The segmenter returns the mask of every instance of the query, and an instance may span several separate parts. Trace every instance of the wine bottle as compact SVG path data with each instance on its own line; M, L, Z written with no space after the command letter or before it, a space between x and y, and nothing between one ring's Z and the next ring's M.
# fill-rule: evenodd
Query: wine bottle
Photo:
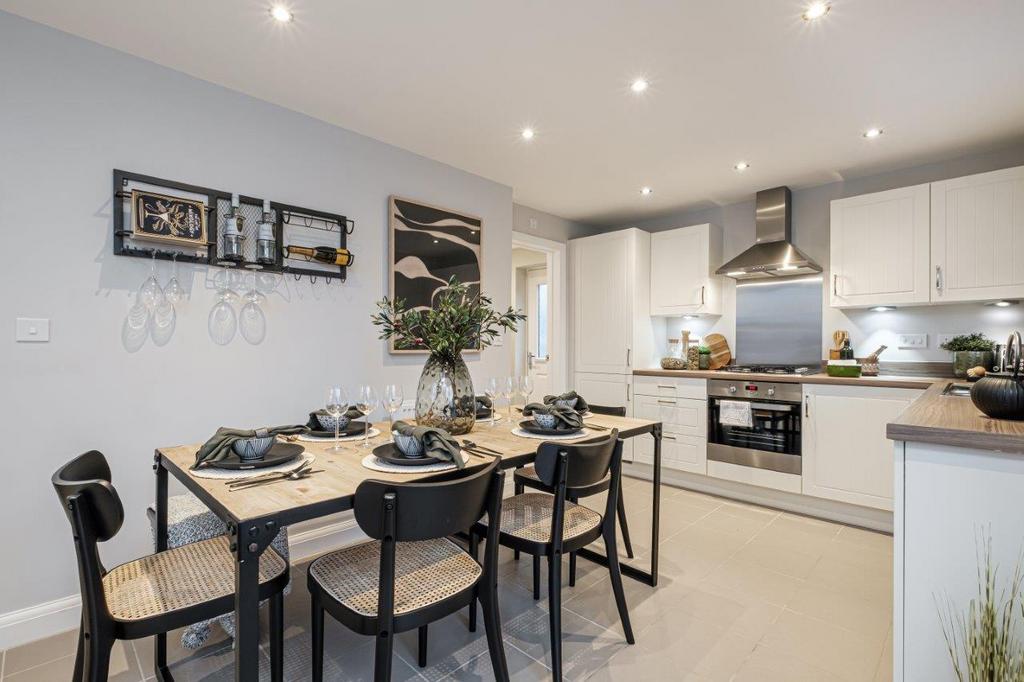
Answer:
M284 248L285 256L291 258L297 256L303 256L324 263L332 265L345 266L351 265L354 259L354 255L347 249L343 248L334 248L325 246L307 247L287 245Z

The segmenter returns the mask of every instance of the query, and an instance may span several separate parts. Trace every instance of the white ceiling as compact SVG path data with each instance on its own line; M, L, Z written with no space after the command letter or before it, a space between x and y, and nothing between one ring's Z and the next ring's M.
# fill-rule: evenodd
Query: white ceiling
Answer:
M1024 134L1024 1L1013 0L832 0L832 11L816 25L801 20L801 0L515 0L290 0L296 21L284 26L268 18L269 0L89 0L0 0L1 8L513 186L517 202L572 219L601 224L615 224L678 208L748 199L758 189L783 184L800 187L992 148ZM640 97L628 89L637 74L651 79L651 88ZM885 128L883 137L867 142L859 133L872 125ZM518 135L526 124L536 128L536 137L527 144ZM752 163L742 175L731 168L739 159ZM650 198L638 195L643 185L654 187Z

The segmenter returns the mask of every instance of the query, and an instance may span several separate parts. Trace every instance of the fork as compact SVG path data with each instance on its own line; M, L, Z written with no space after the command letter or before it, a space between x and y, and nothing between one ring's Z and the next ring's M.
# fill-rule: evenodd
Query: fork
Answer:
M311 470L307 469L301 471L297 470L279 478L268 479L252 482L247 485L243 485L235 486L229 490L233 491L245 490L286 481L296 481L305 479L310 477L314 474L323 472L325 470Z
M502 453L496 450L483 446L479 445L472 441L467 439L462 439L462 445L466 448L471 449L475 449L479 451L501 457Z
M239 480L228 481L227 486L231 488L242 486L256 482L273 480L279 478L284 478L295 473L300 473L309 470L312 466L312 462L308 462L303 464L294 470L286 472L273 472Z

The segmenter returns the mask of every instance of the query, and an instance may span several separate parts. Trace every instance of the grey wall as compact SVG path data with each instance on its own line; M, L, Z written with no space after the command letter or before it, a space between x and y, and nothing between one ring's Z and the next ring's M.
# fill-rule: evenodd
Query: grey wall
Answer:
M514 231L561 242L601 232L600 228L578 222L572 221L519 204L513 204L513 227Z
M0 478L0 518L5 519L0 615L78 592L71 532L48 480L60 463L96 447L109 457L127 515L125 527L102 551L109 566L152 550L144 511L153 498L152 458L154 447L201 441L218 427L294 423L321 404L328 384L400 383L411 398L423 359L419 357L390 358L367 318L386 287L387 197L393 193L482 216L484 224L484 287L501 307L508 306L513 207L511 188L89 42L0 12L0 217L4 248L0 302L0 338L7 349L0 354L0 420L5 439ZM190 296L179 308L175 335L162 347L149 342L132 353L121 343L122 322L151 266L144 260L111 255L111 171L115 167L346 214L357 222L350 244L358 259L345 286L284 279L265 306L269 329L264 343L253 347L238 337L229 346L216 346L207 335L207 317L215 298L205 268L182 268L181 278ZM509 372L512 343L469 359L476 380ZM52 341L47 344L15 344L15 317L52 318ZM160 263L159 279L166 284L171 264Z
M947 359L950 355L937 347L936 334L981 331L1002 341L1010 330L1024 326L1024 312L1019 305L1012 309L995 309L976 304L915 307L884 313L861 310L841 311L830 308L826 291L823 319L823 339L828 339L835 328L851 330L856 353L868 353L884 343L890 347L883 359L891 361L926 361ZM796 245L819 263L825 270L824 283L828 282L830 202L834 199L956 177L1024 164L1024 142L994 152L965 156L947 161L793 191L793 237ZM710 222L723 227L723 263L754 243L754 200L749 201L708 209L684 211L627 224L652 232ZM674 333L685 327L699 334L713 331L725 334L732 344L735 327L730 286L726 291L727 311L723 317L689 321L670 320L669 327ZM929 348L925 350L897 350L896 336L901 333L929 333ZM864 248L887 248L884 243Z

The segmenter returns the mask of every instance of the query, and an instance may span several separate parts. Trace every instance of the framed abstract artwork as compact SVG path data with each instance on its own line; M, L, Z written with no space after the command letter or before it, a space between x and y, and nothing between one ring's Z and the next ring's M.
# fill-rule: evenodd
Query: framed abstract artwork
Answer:
M470 287L470 292L479 293L482 279L481 255L482 233L482 220L478 217L392 195L389 199L390 287L390 298L404 300L409 308L430 308L435 295L453 276ZM414 347L396 347L393 340L390 347L391 353L426 353L426 350Z

